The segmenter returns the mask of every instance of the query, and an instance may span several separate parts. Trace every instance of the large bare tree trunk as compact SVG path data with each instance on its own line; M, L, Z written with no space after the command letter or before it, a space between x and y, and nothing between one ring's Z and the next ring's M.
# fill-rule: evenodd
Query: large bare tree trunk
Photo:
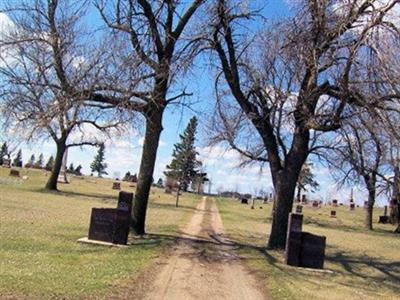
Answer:
M146 119L146 125L145 136L138 180L135 197L135 202L133 207L132 228L134 232L139 235L145 234L145 226L147 207L149 194L153 179L153 175L157 153L160 135L163 129L162 126L162 119L163 111L159 108L153 108Z
M62 165L63 161L63 157L66 150L66 146L65 141L61 141L57 142L57 150L56 154L53 168L50 176L46 184L45 189L55 191L57 191L57 185L58 179Z
M365 228L369 230L373 230L373 209L375 201L375 187L368 187L368 203L366 213L365 224Z
M296 199L297 197L297 202L301 202L301 188L299 185L297 188L297 194Z
M294 197L296 186L297 178L290 178L286 172L283 172L275 182L274 186L276 193L275 201L274 206L275 209L273 215L271 232L268 243L268 248L279 249L284 249L286 241L286 237L288 220L288 216L292 209Z

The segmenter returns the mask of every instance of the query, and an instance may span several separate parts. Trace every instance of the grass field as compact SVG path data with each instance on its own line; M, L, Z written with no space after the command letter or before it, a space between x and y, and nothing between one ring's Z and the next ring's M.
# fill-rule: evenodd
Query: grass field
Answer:
M252 210L249 205L244 205L235 200L219 198L218 204L225 228L231 239L237 243L239 252L248 258L249 266L256 271L270 292L273 299L400 299L400 236L392 233L394 226L388 225L374 224L375 230L370 232L363 230L364 212L363 208L358 208L353 213L344 207L339 207L337 211L338 217L334 219L329 217L330 206L319 208L303 207L304 220L303 231L327 236L327 244L325 268L334 272L332 273L311 272L307 270L290 267L283 264L283 252L264 250L270 228L272 204L256 205L256 209ZM376 222L379 214L383 214L383 209L375 209L374 219Z
M152 191L148 215L148 232L153 232L160 236L144 241L133 241L133 245L124 249L77 244L76 239L87 236L91 207L116 207L118 191L111 190L112 181L90 177L82 179L73 178L71 184L60 185L61 193L46 193L42 189L47 178L45 172L34 170L21 170L21 176L26 175L30 178L25 181L8 177L9 169L0 168L0 298L10 297L33 299L54 298L73 299L83 297L103 296L116 287L125 285L131 279L155 257L161 254L167 242L163 235L176 234L178 227L187 223L200 197L192 195L181 196L181 207L176 210L174 195L168 195L157 189ZM132 190L126 182L121 186L125 190Z

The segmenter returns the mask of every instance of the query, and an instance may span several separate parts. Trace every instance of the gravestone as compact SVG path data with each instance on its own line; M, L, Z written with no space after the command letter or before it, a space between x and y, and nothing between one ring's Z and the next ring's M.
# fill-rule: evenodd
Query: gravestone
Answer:
M117 209L130 212L132 211L132 207L133 195L132 193L121 191L119 194Z
M355 204L354 203L350 203L349 209L352 211L356 210L355 209Z
M116 209L108 208L93 208L92 211L89 230L89 240L95 240L118 244L127 244L132 207L133 193L121 192L120 191L117 208Z
M364 201L364 207L363 205L364 209L368 209L369 206L368 201Z
M307 203L307 199L305 194L303 194L301 199L301 203L307 204L305 203Z
M3 159L3 161L2 166L7 168L11 168L11 160L9 159Z
M325 256L326 241L326 237L316 235L306 232L302 232L302 225L303 215L290 213L289 218L287 235L285 253L285 260L286 264L299 267L316 268L323 268Z
M379 220L378 223L387 224L389 221L389 216L387 216L387 208L389 207L385 206L384 207L384 214L383 216L379 216Z
M301 214L290 213L289 216L288 227L287 232L285 252L285 260L286 264L295 266L299 266L300 262L301 242L301 233L302 229L303 215Z
M11 168L9 175L9 176L16 177L20 177L20 172L18 170L12 169Z
M248 199L246 198L241 198L241 204L248 204Z
M319 202L317 201L313 201L312 206L314 208L318 208L319 206Z
M296 213L301 214L302 212L302 210L303 206L301 205L297 205L296 208Z
M120 190L121 188L121 183L119 182L113 182L113 184L112 189L115 190Z
M331 210L330 215L331 218L336 218L336 211L335 210Z
M337 207L338 205L338 200L334 200L336 199L332 200L332 205L333 207Z
M301 241L300 265L302 267L320 269L322 269L324 264L326 243L326 236L320 236L316 235L306 232L302 232Z

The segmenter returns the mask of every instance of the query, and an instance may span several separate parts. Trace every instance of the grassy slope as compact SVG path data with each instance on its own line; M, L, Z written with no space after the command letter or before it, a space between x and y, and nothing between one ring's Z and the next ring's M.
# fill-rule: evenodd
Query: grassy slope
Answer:
M327 237L327 244L325 268L333 270L334 274L318 273L298 269L284 265L282 253L275 251L266 251L264 248L270 228L271 204L259 205L252 211L249 206L243 205L234 200L226 199L219 199L218 203L226 231L235 242L239 243L239 251L248 258L249 265L260 275L274 299L400 299L399 287L400 283L400 237L391 233L393 226L389 225L374 224L375 232L368 232L363 229L364 212L363 208L357 208L355 212L351 212L343 206L337 209L338 219L333 219L329 217L330 206L315 210L310 207L303 207L303 213L305 217L303 230ZM376 209L374 216L375 221L379 214L383 214L383 209Z
M7 296L22 298L51 298L55 297L72 298L104 295L112 287L121 284L146 265L159 254L166 242L164 237L158 234L175 234L177 229L188 221L199 197L188 195L181 198L182 207L177 210L174 206L174 196L165 194L156 188L152 193L148 219L148 232L158 233L147 242L139 241L127 249L111 248L78 244L75 240L87 235L91 209L93 207L116 207L117 192L111 189L112 181L87 177L83 179L74 178L70 185L60 185L61 193L48 193L41 190L46 180L45 172L30 170L22 170L22 175L29 175L28 181L15 180L8 176L9 169L0 168L0 298ZM134 191L127 184L123 182L122 189Z

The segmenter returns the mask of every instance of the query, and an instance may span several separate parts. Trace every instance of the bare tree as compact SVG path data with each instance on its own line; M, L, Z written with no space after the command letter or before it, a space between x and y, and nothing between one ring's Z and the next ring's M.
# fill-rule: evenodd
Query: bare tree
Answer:
M136 1L110 1L98 0L96 5L105 23L111 31L112 36L123 45L115 54L122 68L116 77L120 80L106 91L93 95L91 100L123 107L139 112L144 116L146 122L143 149L133 210L132 228L136 234L144 234L147 206L153 175L160 135L163 129L162 121L164 112L167 106L189 95L185 90L177 91L179 75L189 67L197 50L200 28L189 27L190 21L205 0L193 0L186 4L173 0L155 1L140 0ZM109 97L111 91L113 97Z
M99 85L105 57L104 47L90 38L91 32L86 31L82 23L86 13L88 1L68 1L46 0L25 1L21 0L2 4L1 11L11 19L13 26L0 36L0 49L2 53L0 65L0 72L2 103L2 110L5 116L5 125L12 128L15 134L23 133L27 140L35 142L42 138L50 138L56 143L57 149L53 168L45 189L57 190L57 181L61 168L63 155L67 148L76 146L97 145L99 141L95 131L105 132L122 124L124 120L111 113L104 114L105 110L112 107L87 105L84 101L95 86ZM93 134L89 137L84 132L90 128Z
M346 181L351 183L358 182L361 177L368 192L368 204L366 212L365 225L365 229L373 230L373 210L377 193L378 185L385 168L385 158L387 138L382 132L382 127L377 125L368 115L359 115L358 117L354 117L343 125L336 138L338 142L334 148L327 150L324 155L332 169L336 172L338 181L343 185Z
M384 84L392 70L386 65L379 68L386 71L371 77L370 70L377 70L372 66L382 62L379 56L388 36L398 39L397 27L386 18L400 1L353 1L317 0L299 1L296 15L280 23L271 25L254 36L249 36L250 28L243 29L245 22L252 19L252 15L230 1L218 0L214 9L209 44L218 58L220 74L216 80L217 110L219 121L215 125L217 133L213 142L225 142L248 160L269 164L276 194L276 199L271 232L268 243L271 248L284 248L288 216L292 207L296 184L302 167L309 154L322 150L321 135L341 128L342 122L360 109L376 110L385 109L388 103L398 99L400 95ZM374 95L365 92L363 84L371 80L383 82L384 88L374 91ZM374 32L385 38L376 43L377 37ZM364 56L368 50L377 55ZM252 136L242 132L253 132Z

